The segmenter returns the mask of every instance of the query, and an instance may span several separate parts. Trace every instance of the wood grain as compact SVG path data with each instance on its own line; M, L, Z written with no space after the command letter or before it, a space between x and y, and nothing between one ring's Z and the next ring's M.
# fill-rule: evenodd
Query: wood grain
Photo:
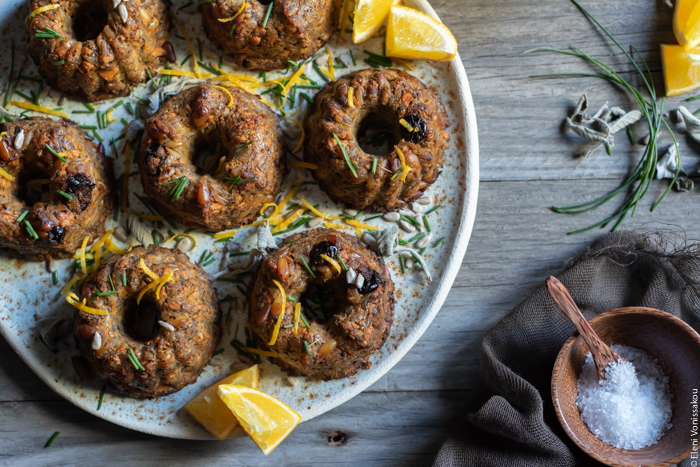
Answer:
M584 160L574 158L579 140L562 130L562 121L584 92L594 108L607 102L631 110L631 99L610 85L591 79L530 79L531 75L559 72L592 71L589 66L573 58L544 53L519 54L538 46L568 47L572 43L621 70L629 70L621 56L567 0L433 0L432 5L457 37L476 107L480 141L481 182L476 223L464 263L446 303L426 333L400 363L364 393L323 416L303 424L267 459L245 438L219 442L187 442L150 437L102 421L75 408L49 390L0 339L0 465L66 465L93 463L94 458L109 459L112 466L153 465L159 461L170 465L364 465L429 465L443 440L457 431L468 410L475 410L482 399L478 375L481 335L550 276L606 231L596 230L569 237L566 232L595 222L610 214L622 198L616 198L609 207L581 216L556 215L548 207L585 202L616 188L643 150L632 146L622 134L610 157L603 150ZM673 41L669 10L662 0L582 0L623 44L635 44L649 64L660 92L663 87L660 73L659 44ZM651 199L660 195L666 185L655 182L647 197L625 228L663 229L696 239L700 230L699 193L670 194L655 213L649 213ZM683 163L689 169L697 165L700 145L689 146L684 130L679 130ZM346 432L350 439L345 446L329 447L326 438L334 429ZM62 432L52 448L43 449L44 442L57 430ZM667 100L668 110L680 105L682 97ZM645 134L643 124L633 128L639 139ZM664 149L672 143L667 133L660 141ZM691 112L698 107L688 103Z

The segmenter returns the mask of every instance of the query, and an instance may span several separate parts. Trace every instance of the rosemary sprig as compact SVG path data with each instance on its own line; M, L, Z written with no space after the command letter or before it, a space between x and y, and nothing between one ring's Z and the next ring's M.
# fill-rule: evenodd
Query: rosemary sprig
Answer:
M571 234L583 232L598 227L604 228L614 220L613 231L619 228L628 214L633 216L640 200L644 197L655 175L658 158L658 138L662 124L666 127L673 138L678 160L675 176L665 191L653 205L650 211L654 211L670 190L679 175L681 167L677 141L670 127L663 117L664 98L657 99L652 76L647 63L634 46L630 47L632 53L639 57L639 63L627 51L592 15L575 0L570 1L605 34L625 56L632 65L644 84L642 91L633 86L610 67L575 47L569 50L547 47L530 50L525 53L537 50L545 50L578 57L597 67L603 73L566 73L534 76L543 78L560 77L593 77L606 80L623 88L634 97L646 119L649 133L649 141L640 160L632 172L623 182L620 187L605 195L589 202L577 205L560 207L552 206L553 211L566 214L578 214L590 211L603 205L620 193L632 189L621 206L610 216L603 220L587 227L569 232ZM647 93L648 99L641 92Z

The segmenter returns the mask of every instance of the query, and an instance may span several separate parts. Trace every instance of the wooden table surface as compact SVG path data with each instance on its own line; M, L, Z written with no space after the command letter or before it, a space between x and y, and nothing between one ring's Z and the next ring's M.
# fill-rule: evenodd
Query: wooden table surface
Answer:
M139 465L300 465L429 465L444 439L457 430L468 410L476 408L480 395L478 373L481 335L567 261L607 231L597 230L567 237L566 232L593 223L610 214L621 198L591 214L571 216L552 213L549 206L583 203L618 186L642 152L641 146L632 147L622 132L611 156L603 150L584 160L573 157L580 140L563 129L562 122L584 92L595 109L606 102L630 110L635 107L629 97L601 80L572 78L548 80L530 79L529 75L593 70L576 58L543 53L520 56L523 51L540 46L568 47L575 44L599 59L612 63L629 79L635 79L620 53L566 0L433 0L432 5L457 37L475 103L479 128L481 180L476 224L463 265L445 304L432 325L404 359L367 391L324 415L300 425L276 451L266 459L248 438L194 442L157 438L116 426L86 413L60 398L37 378L4 341L0 338L0 465L41 465L108 464L116 466ZM658 44L675 42L671 27L671 11L662 0L581 0L623 45L634 44L648 61L660 94L663 90ZM649 212L650 202L664 190L667 182L655 182L632 219L625 221L625 228L663 229L696 238L700 223L698 193L671 193L656 212ZM700 145L689 142L682 128L678 132L684 167L694 169L697 164ZM348 443L340 447L328 446L327 435L337 429L347 434ZM55 430L62 433L51 449L42 448ZM663 151L672 143L667 131L659 143ZM668 99L666 109L676 108L683 98ZM639 139L645 135L644 123L633 128ZM689 102L691 112L699 106Z

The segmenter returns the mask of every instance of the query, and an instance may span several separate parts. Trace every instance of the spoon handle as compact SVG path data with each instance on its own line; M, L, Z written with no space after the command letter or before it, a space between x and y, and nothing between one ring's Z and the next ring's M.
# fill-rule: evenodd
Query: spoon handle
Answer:
M565 287L559 280L551 275L546 281L548 291L553 300L574 325L588 346L594 359L599 380L605 379L605 370L610 363L623 359L600 339L581 312Z

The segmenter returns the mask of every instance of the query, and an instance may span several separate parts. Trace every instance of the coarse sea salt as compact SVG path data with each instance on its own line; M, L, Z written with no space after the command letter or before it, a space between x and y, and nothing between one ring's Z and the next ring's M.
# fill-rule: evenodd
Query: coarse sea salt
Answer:
M581 417L593 434L603 441L615 447L628 450L637 450L656 443L672 425L670 421L672 412L671 395L669 391L668 377L664 375L656 360L644 351L623 345L614 345L610 347L628 362L620 360L606 367L606 379L598 381L592 354L588 353L577 385L578 395L576 403L581 413Z

